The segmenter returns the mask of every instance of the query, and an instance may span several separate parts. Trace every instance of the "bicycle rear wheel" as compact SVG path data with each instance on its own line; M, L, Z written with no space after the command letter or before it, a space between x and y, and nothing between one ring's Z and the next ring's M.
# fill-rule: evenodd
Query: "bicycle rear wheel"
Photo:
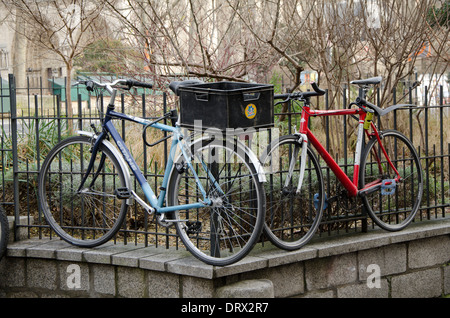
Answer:
M414 218L419 208L423 192L423 175L419 157L412 143L402 134L394 130L387 130L382 133L381 143L380 144L377 138L373 138L368 142L361 160L360 177L360 190L368 186L382 183L382 185L362 196L363 201L371 218L377 225L386 230L391 231L397 231L406 227ZM397 176L397 174L388 162L388 157L400 175L400 182L392 182ZM382 144L387 153L387 159L381 148Z
M271 143L261 157L261 162L266 173L267 182L265 188L267 203L264 232L271 242L278 247L287 250L296 250L305 245L313 236L319 227L323 212L324 200L324 187L322 175L318 160L309 147L307 151L305 172L303 181L299 192L297 194L300 172L302 144L298 142L300 136L292 135L287 135Z
M1 206L0 209L0 261L6 253L6 250L9 239L9 225L7 217L5 212Z
M106 146L100 145L93 167L85 182L83 187L79 189L82 179L85 174L92 155L90 151L92 146L91 138L85 136L78 136L65 139L52 149L43 163L39 177L39 196L40 204L46 219L53 230L64 240L77 246L92 247L105 243L115 235L122 224L126 214L127 208L126 200L117 198L115 194L116 189L126 187L124 174L116 158Z
M223 266L231 264L238 261L248 254L259 238L263 228L265 207L264 189L258 178L256 169L243 148L239 147L237 143L228 144L226 141L211 139L195 141L191 147L194 168L202 185L213 205L197 209L179 210L171 215L176 221L177 232L187 249L197 258L210 265ZM181 168L185 166L184 160L181 156L171 174L168 191L168 206L195 203L202 201L203 196L198 187L195 176L189 168Z

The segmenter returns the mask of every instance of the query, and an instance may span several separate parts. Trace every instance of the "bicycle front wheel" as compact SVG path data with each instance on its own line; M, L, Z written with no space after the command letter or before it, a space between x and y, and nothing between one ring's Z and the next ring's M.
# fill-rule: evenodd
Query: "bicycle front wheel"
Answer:
M393 130L387 130L382 133L381 144L377 138L373 138L368 142L361 160L360 181L360 190L369 187L379 184L362 196L363 201L372 220L380 227L389 231L397 231L406 227L414 218L419 208L423 192L423 175L419 157L412 143L404 135L397 131ZM400 180L393 182L397 177L397 170L400 176ZM395 170L394 170L389 162L390 159Z
M261 157L261 162L266 173L267 182L264 187L267 197L267 203L264 232L271 242L278 247L287 250L296 250L305 245L317 231L323 214L324 198L324 187L322 175L318 160L310 148L308 146L303 181L298 192L300 173L302 145L299 141L299 136L293 135L287 135L271 143Z
M0 261L6 253L6 250L9 238L9 225L7 217L5 212L1 206L0 209Z
M168 206L202 202L203 196L196 180L200 182L206 193L206 197L212 201L209 206L196 209L179 210L172 215L176 220L177 233L188 250L197 258L210 265L223 266L231 264L238 261L248 254L259 238L263 228L265 207L264 189L258 178L256 169L245 150L236 143L212 139L195 141L191 147L193 166L195 170L195 175L186 165L185 159L180 157L175 167L172 171L168 191Z
M52 149L43 163L39 177L39 196L40 204L46 219L50 226L62 239L76 246L89 247L97 246L106 242L116 234L122 224L126 214L127 207L126 200L117 198L115 194L116 189L126 187L124 174L116 158L107 147L102 144L97 154L92 168L83 185L80 189L81 181L85 175L92 155L90 151L92 147L92 140L86 136L77 136L65 139Z

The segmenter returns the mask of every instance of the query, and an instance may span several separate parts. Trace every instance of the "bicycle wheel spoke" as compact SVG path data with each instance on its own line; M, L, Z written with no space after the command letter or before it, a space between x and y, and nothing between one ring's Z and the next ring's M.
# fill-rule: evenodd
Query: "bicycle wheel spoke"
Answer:
M412 222L418 210L420 203L423 190L423 185L422 172L418 156L413 146L407 138L398 132L391 130L384 133L380 143L375 139L368 143L366 152L361 165L360 186L363 188L377 180L381 180L381 185L376 191L372 191L367 195L362 198L370 215L375 223L379 226L387 230L394 231L402 229ZM387 180L389 184L391 179L397 179L398 181L389 187L382 183ZM390 159L384 155L382 145ZM393 169L389 161L391 162L394 167ZM398 180L398 172L400 179Z
M206 146L197 148L195 170L209 198L212 202L211 206L197 209L177 211L177 219L185 219L190 221L177 223L179 235L189 250L199 258L208 263L216 265L224 265L237 261L248 253L259 237L263 223L261 198L259 194L263 191L252 164L237 154L233 147L229 148L220 142L205 142ZM197 202L203 199L199 188L191 171L186 170L183 174L179 174L171 181L174 191L170 201L171 205L183 204Z
M319 227L322 214L323 190L323 182L321 172L317 160L310 150L308 150L304 176L299 195L297 191L300 176L301 158L301 148L298 142L298 136L285 136L270 144L261 160L266 172L266 177L268 181L265 186L267 198L266 219L265 232L272 243L281 248L291 250L301 248L311 239Z

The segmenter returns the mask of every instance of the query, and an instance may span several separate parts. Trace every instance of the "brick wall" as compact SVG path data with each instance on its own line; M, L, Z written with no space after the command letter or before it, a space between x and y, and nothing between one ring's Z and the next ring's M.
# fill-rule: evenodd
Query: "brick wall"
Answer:
M11 243L8 248L8 256L0 262L0 297L171 297L175 298L202 297L229 297L233 296L258 297L327 297L331 298L364 297L396 298L401 297L439 297L450 293L450 219L412 225L401 232L372 231L335 238L326 238L321 241L312 242L299 251L290 252L282 251L267 244L255 247L254 251L241 262L225 267L213 267L196 260L188 252L132 245L119 245L109 244L93 249L77 248L57 239L27 240Z

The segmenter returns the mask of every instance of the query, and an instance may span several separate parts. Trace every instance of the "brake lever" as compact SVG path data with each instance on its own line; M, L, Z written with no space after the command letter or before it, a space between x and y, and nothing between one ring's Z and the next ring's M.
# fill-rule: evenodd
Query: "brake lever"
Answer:
M71 85L73 87L81 84L85 85L85 81L79 81L75 82L75 83Z

